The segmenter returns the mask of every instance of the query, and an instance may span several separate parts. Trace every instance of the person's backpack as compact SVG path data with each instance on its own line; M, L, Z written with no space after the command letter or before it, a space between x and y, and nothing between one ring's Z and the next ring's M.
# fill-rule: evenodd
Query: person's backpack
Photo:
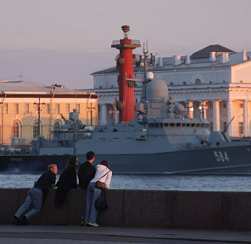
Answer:
M106 193L104 189L101 192L100 196L96 199L95 204L95 208L99 211L103 211L107 209L108 207L106 201Z

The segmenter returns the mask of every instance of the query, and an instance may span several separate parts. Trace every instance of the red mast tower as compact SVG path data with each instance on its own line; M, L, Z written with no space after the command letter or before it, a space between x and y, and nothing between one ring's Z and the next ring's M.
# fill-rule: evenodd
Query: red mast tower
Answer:
M135 82L131 81L126 81L126 79L132 79L134 76L133 66L136 60L133 58L133 54L132 50L138 47L141 47L140 42L141 41L128 39L128 33L130 30L130 28L127 24L121 27L124 34L124 39L120 39L119 41L113 41L112 48L116 48L120 50L117 61L119 65L119 75L118 79L119 91L119 100L116 104L117 109L120 111L120 123L128 123L129 121L134 119L134 90Z

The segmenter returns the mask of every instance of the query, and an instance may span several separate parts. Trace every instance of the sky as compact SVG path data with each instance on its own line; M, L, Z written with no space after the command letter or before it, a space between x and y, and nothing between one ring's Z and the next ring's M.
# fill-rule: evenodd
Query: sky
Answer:
M121 26L126 24L132 28L128 37L144 42L148 39L149 52L157 53L161 57L177 55L189 55L211 44L219 44L236 51L246 50L251 52L251 33L250 20L251 0L123 0L27 0L0 0L0 80L14 80L22 74L24 80L50 85L57 83L72 89L85 89L93 87L93 79L90 74L96 71L115 66L114 59L119 51L110 47L113 40L118 40L123 37ZM142 54L142 47L133 52Z

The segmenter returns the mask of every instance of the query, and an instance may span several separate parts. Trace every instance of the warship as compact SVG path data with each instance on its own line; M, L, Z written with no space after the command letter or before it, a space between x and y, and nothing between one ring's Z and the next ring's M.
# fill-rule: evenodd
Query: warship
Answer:
M223 131L210 131L210 123L204 119L202 110L199 118L189 118L189 107L179 103L175 103L169 95L166 81L154 76L147 68L147 61L148 53L144 48L144 79L136 79L133 75L133 59L132 50L140 45L127 38L128 26L122 26L125 37L111 46L120 49L120 54L118 58L120 63L120 70L118 82L120 94L119 101L116 101L116 106L120 113L120 122L116 124L97 126L92 130L82 123L76 110L69 114L69 120L63 117L65 124L60 127L58 131L51 131L51 139L45 139L42 135L32 142L30 150L24 151L20 149L6 150L1 150L0 173L37 173L44 172L48 164L57 163L60 172L65 166L70 155L77 155L80 162L84 162L86 152L95 151L95 165L102 160L107 160L112 171L116 174L230 174L249 174L251 169L251 145L249 141L231 141L227 133L227 128ZM140 101L134 103L133 90L136 82L142 82L142 96Z

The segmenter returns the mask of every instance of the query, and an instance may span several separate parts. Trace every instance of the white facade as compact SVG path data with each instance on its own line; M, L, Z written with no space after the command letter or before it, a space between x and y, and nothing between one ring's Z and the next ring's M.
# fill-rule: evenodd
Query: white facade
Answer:
M204 116L211 124L211 129L216 130L224 130L224 127L234 118L227 131L231 137L251 136L251 52L242 51L237 53L218 45L214 45L201 50L195 53L191 56L179 56L159 58L158 64L149 70L154 73L155 78L165 79L169 89L169 93L175 102L182 102L189 105L191 116L198 117L200 113L200 107L204 112ZM118 79L118 70L115 66L114 68L93 73L94 85L93 91L97 92L100 96L99 101L99 124L118 123L118 115L113 106L115 99L119 99L117 79ZM143 68L139 66L134 68L134 72L137 78L143 77ZM141 94L141 84L137 84L135 88L135 99L140 100ZM209 51L215 48L217 51Z

